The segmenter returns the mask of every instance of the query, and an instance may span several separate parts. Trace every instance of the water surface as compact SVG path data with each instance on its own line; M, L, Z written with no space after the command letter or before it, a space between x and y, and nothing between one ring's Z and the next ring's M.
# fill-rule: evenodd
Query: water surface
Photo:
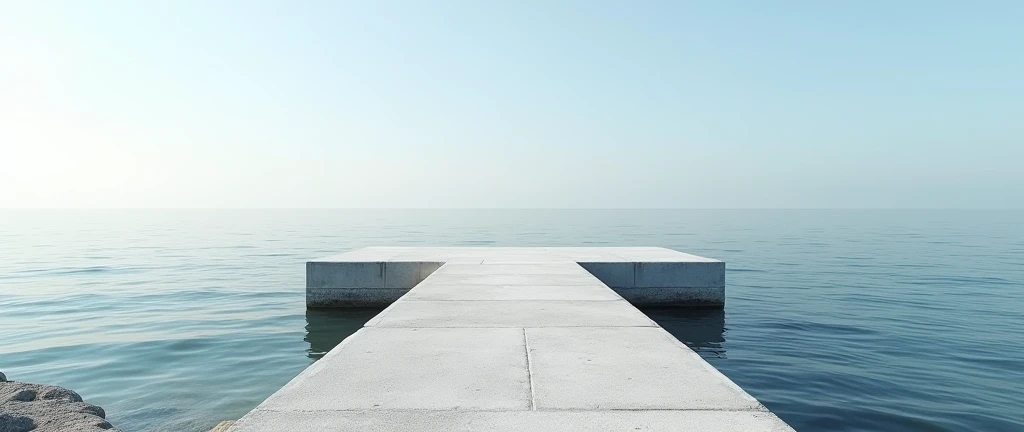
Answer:
M405 210L355 211L349 210L123 211L1 211L0 219L0 368L12 379L65 385L107 410L110 421L127 431L205 431L221 420L239 418L375 314L374 309L334 313L304 310L304 261L368 245L535 246L662 246L725 260L728 264L726 311L644 310L653 318L800 431L1024 431L1024 211L701 211Z

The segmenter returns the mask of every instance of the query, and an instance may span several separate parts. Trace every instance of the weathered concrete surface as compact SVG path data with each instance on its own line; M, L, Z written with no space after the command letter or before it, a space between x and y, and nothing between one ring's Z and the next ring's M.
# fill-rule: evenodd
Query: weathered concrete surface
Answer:
M530 390L522 329L502 328L436 328L430 329L408 328L370 328L361 330L343 342L341 350L334 350L281 390L264 403L278 410L313 410L416 409L439 410L463 409L488 411L528 409Z
M537 409L570 410L631 410L646 409L669 410L760 410L760 404L660 327L584 327L580 328L527 328L526 333L529 342L532 378L535 387L534 396Z
M494 412L478 411L407 411L385 410L341 411L280 411L258 410L250 413L230 431L367 431L410 432L434 431L541 432L631 432L635 431L654 432L793 432L791 428L770 413L753 411L513 411Z
M725 300L725 264L720 261L657 247L575 247L561 248L545 247L523 248L455 247L371 247L308 262L306 267L307 307L388 306L445 264L483 264L487 265L577 263L598 279L598 283L611 288L632 304L640 306L661 305L722 308ZM581 279L545 272L549 277L546 281L547 286L567 286L579 284ZM493 285L519 284L523 279L523 273L499 278L486 278ZM452 272L450 283L455 287L481 279L470 273L463 274L463 278L453 277L459 272ZM585 284L594 282L590 277ZM543 266L536 271L544 272Z
M622 431L645 430L655 431L776 432L793 431L787 425L575 261L548 259L530 263L528 251L512 250L509 256L492 255L485 259L460 257L443 265L254 410L235 423L231 432L255 432L296 430L425 431ZM607 267L609 273L622 269Z
M386 327L439 328L462 327L509 327L513 328L542 327L613 326L653 326L652 321L625 301L502 301L480 300L473 301L453 300L449 301L399 301L369 322L367 326Z
M70 390L56 386L7 381L0 373L0 394L0 432L91 432L98 431L117 432L110 423L105 420L105 413L102 408L84 402L78 394Z

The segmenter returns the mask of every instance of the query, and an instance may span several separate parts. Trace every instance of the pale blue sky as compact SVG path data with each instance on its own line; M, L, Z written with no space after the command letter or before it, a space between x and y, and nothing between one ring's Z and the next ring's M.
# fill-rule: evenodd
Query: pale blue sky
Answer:
M459 1L328 2L184 1L9 1L0 6L0 207L681 207L685 208L892 207L1024 207L1024 2L907 1L503 2Z

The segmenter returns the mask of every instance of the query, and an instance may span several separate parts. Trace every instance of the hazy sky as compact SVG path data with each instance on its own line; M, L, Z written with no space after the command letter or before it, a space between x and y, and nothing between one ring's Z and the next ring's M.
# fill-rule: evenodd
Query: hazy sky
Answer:
M1024 2L946 1L536 1L259 2L255 1L11 1L0 4L0 207L682 207L686 208L869 207L1024 207Z

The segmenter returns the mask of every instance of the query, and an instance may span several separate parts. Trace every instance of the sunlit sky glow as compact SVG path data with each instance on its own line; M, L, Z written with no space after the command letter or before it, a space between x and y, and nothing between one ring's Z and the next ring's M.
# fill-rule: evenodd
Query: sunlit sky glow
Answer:
M1024 2L882 1L725 1L695 2L402 1L382 2L133 1L12 1L0 6L0 207L527 207L674 208L1023 207L1024 201Z

